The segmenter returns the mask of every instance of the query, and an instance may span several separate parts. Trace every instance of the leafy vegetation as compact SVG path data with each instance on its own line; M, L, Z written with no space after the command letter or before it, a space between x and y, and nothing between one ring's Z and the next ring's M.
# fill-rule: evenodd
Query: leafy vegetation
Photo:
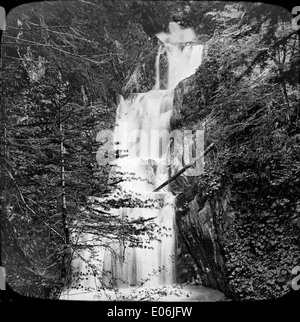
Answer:
M196 80L193 80L193 89L183 101L187 113L183 111L181 119L176 121L183 125L205 121L207 129L207 142L214 142L218 150L208 158L204 175L199 178L198 203L203 205L207 199L214 203L221 198L228 187L232 195L230 203L234 210L235 219L230 233L224 231L225 226L221 215L216 218L220 226L218 233L220 242L225 252L226 263L224 269L227 275L230 296L237 299L257 299L277 297L287 292L292 268L300 262L299 243L299 176L300 172L299 153L299 35L291 27L291 18L288 12L282 8L258 4L228 4L222 12L215 13L219 17L216 35L208 43L207 55L203 64L199 69Z
M70 229L73 219L85 219L91 226L96 220L101 222L101 237L114 230L116 239L125 237L133 241L136 234L147 224L141 220L134 225L127 221L108 221L105 213L110 207L139 206L137 201L124 198L117 201L110 199L98 213L89 203L88 196L102 197L109 195L115 183L108 180L109 165L97 165L96 152L105 142L95 140L99 131L113 128L118 94L150 90L155 82L153 69L157 47L155 33L166 29L170 20L180 22L182 26L194 28L202 42L206 43L205 59L195 75L183 85L192 87L183 98L181 112L173 121L174 128L195 128L205 122L207 146L213 141L217 147L206 161L205 172L187 192L193 195L185 204L197 195L199 208L209 202L214 207L224 196L224 191L230 191L230 203L234 213L233 221L214 209L214 222L220 248L224 257L224 265L218 269L223 270L226 277L223 282L229 297L237 299L260 299L280 296L288 290L291 269L300 262L299 242L300 214L299 194L300 186L299 52L299 35L291 28L291 15L284 8L256 3L197 2L103 1L90 0L71 2L46 2L19 7L9 14L3 41L3 94L1 114L1 194L2 260L9 273L8 281L12 288L25 295L55 298L67 280L67 270L70 258ZM180 281L192 281L198 278L189 248L183 244L181 258L190 262L186 270L180 262ZM203 276L207 274L198 264Z
M1 130L2 135L1 148L1 188L2 200L1 209L4 214L1 218L3 248L2 259L8 273L8 281L12 288L23 294L44 297L54 296L68 280L71 251L70 244L74 220L82 220L83 215L88 232L96 221L101 223L100 236L115 232L115 238L127 238L133 242L138 230L147 228L147 223L143 220L132 223L126 219L107 220L105 211L96 210L87 200L88 196L104 197L117 182L108 181L110 165L97 165L96 152L105 142L97 137L98 131L114 128L117 95L130 89L131 76L141 63L155 57L156 44L152 38L156 30L160 30L162 18L168 15L167 4L154 5L138 1L130 3L126 1L76 1L71 2L43 2L17 7L8 15L7 28L3 40L3 61L4 93ZM101 206L108 211L110 207L131 206L135 202L125 197L121 200L111 200ZM149 20L147 33L142 23L147 23L148 8L154 18L152 28ZM148 82L145 88L152 85Z

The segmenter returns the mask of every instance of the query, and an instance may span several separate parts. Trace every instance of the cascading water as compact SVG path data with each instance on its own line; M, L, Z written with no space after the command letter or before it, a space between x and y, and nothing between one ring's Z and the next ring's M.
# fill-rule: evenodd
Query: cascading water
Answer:
M91 250L83 250L72 263L73 271L77 277L81 277L81 286L84 292L79 292L79 288L73 277L72 286L61 295L61 299L96 299L93 292L111 284L112 279L117 289L126 289L133 285L143 287L155 287L165 285L172 285L175 281L175 216L174 205L175 198L166 186L158 192L152 191L168 179L169 142L167 133L171 130L169 122L172 114L174 89L181 80L192 75L201 63L203 46L195 43L196 37L192 29L182 29L175 23L170 23L169 27L170 33L161 33L157 35L163 44L159 48L156 60L156 84L153 90L146 93L131 94L125 101L122 97L117 112L117 117L114 134L114 149L120 151L126 151L127 156L115 160L112 174L118 173L123 179L119 184L120 191L144 202L151 200L153 204L160 206L113 209L114 214L131 219L143 218L156 224L155 239L150 241L146 234L140 236L142 241L138 247L132 247L127 243L114 242L109 250L96 246ZM165 49L169 66L166 89L160 89L160 59ZM92 274L88 274L97 266L97 272L103 271L101 282ZM77 238L86 245L93 236L86 234Z

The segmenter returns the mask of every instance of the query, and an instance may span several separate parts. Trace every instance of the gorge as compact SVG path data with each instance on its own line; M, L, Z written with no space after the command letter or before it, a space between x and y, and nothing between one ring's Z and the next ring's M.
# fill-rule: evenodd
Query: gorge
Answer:
M141 217L145 220L150 220L155 225L154 237L150 238L147 233L141 236L142 242L136 247L132 246L127 242L116 242L107 249L94 246L92 250L85 250L76 254L72 262L73 277L89 276L85 278L81 278L73 280L71 289L62 294L61 298L80 299L95 297L94 292L99 290L101 299L107 288L114 286L118 288L118 292L129 287L153 287L170 286L176 283L176 274L175 270L176 250L175 197L167 185L158 192L152 192L169 178L170 156L171 145L170 134L170 120L173 110L174 88L184 79L194 74L201 63L204 45L197 43L196 35L192 29L183 29L173 21L169 26L169 33L160 33L156 35L161 40L156 59L156 83L152 91L144 93L130 94L126 100L121 97L117 112L117 118L114 133L114 148L122 157L112 160L113 165L111 176L117 173L123 180L118 187L122 194L128 194L133 198L138 198L144 203L148 200L154 200L153 206L145 208L130 208L110 209L115 213L130 220L135 220ZM160 59L164 50L167 58L168 71L166 88L161 90ZM83 242L91 241L93 237L79 234L77 241ZM82 284L84 285L84 293L76 291ZM95 269L98 273L90 274ZM176 151L177 147L172 150Z
M3 99L1 108L0 183L1 268L5 268L7 285L24 296L58 299L96 300L111 299L123 300L171 299L218 300L221 292L229 300L260 300L280 297L290 291L300 259L299 243L300 215L299 192L300 188L299 63L299 36L293 28L291 10L261 3L210 1L125 1L88 0L33 3L17 7L7 15L7 29L3 33ZM189 168L184 168L203 151L210 151ZM208 288L219 293L211 296Z

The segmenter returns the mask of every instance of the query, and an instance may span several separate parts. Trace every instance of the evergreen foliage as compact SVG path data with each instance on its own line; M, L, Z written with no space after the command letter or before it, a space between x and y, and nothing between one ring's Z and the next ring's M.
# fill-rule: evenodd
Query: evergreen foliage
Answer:
M101 223L100 237L114 230L116 238L124 238L136 242L134 237L147 223L141 219L133 225L130 221L107 220L105 211L97 211L88 204L87 196L102 197L109 194L113 185L108 181L109 165L97 165L96 151L104 143L95 141L98 131L113 128L118 94L152 89L154 80L153 68L157 46L155 33L166 29L169 21L175 20L185 27L193 27L205 43L207 50L204 61L192 79L193 89L184 97L181 115L174 120L174 127L196 128L203 120L206 125L206 144L215 143L216 149L206 161L205 173L197 179L196 188L187 189L198 197L200 207L207 201L214 205L228 189L232 192L230 203L234 210L234 220L227 232L224 217L216 215L215 221L220 245L224 254L227 295L235 299L260 299L280 296L287 291L291 269L299 263L300 203L299 198L300 182L299 53L299 34L291 27L291 15L283 8L260 3L208 1L161 2L139 1L90 1L46 2L17 7L9 14L3 39L3 94L1 114L1 198L2 260L9 273L8 281L12 288L25 295L55 298L66 281L66 268L69 264L70 229L73 219L85 219L92 226L96 221ZM123 200L110 200L105 207L140 206L125 196ZM181 271L180 278L190 281L196 269L191 263L186 271L187 277ZM182 258L191 258L187 248Z

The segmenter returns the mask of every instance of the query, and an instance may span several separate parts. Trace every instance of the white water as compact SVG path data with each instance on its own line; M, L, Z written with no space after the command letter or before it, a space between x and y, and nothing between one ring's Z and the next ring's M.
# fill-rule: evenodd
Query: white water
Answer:
M133 219L141 217L145 219L156 218L152 220L157 226L156 235L159 240L149 241L147 235L141 236L143 242L141 247L130 247L129 243L110 243L113 251L96 246L79 252L77 257L72 262L73 273L82 277L80 283L73 277L72 286L61 295L61 299L89 300L106 298L102 289L108 288L113 280L118 289L129 289L133 285L145 288L171 285L175 283L175 224L174 197L167 186L156 193L152 191L169 178L167 162L169 141L164 140L164 131L169 131L173 105L173 97L174 89L180 81L193 74L201 62L203 45L188 43L196 40L194 32L190 29L182 30L176 23L170 23L170 33L161 33L157 35L164 44L159 47L155 65L156 71L156 84L153 90L146 93L132 94L126 101L122 97L118 107L114 138L116 150L126 151L127 157L119 158L114 162L113 175L117 172L126 180L118 184L122 195L128 194L143 201L150 200L160 203L160 207L144 208L124 208L110 210L115 214ZM168 60L168 81L166 89L160 89L160 59L165 49ZM85 234L76 241L86 245L93 245L93 234ZM162 139L160 145L158 140L159 134Z

